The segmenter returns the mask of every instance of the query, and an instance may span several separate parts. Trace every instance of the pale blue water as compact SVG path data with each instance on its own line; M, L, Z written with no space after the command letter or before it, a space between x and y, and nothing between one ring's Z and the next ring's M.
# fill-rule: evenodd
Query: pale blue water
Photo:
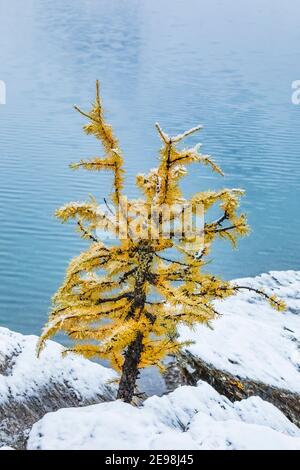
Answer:
M63 0L0 0L0 77L7 85L7 104L0 109L0 324L22 332L38 333L46 319L50 298L61 282L68 262L85 245L72 230L72 226L62 226L52 217L55 208L70 200L84 200L91 191L100 199L110 187L110 176L71 172L67 167L70 162L101 153L96 141L81 132L82 118L71 109L74 102L86 108L93 97L95 79L100 78L109 119L115 127L127 157L128 194L137 194L133 185L135 173L155 166L155 151L160 145L153 124L158 119L170 134L180 132L200 122L206 127L199 138L204 144L204 151L212 154L226 172L225 181L195 165L185 184L187 192L224 186L243 187L248 191L242 207L248 212L253 232L234 253L226 243L216 247L212 269L228 278L253 275L270 270L298 269L300 257L299 179L300 175L300 107L291 104L291 82L299 78L300 29L299 24L300 4L298 0L205 1L195 0Z

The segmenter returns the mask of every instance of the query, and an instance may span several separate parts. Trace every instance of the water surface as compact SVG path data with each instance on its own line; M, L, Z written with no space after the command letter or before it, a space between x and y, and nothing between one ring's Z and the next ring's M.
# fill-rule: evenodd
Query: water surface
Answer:
M268 270L298 269L300 254L299 180L300 174L300 107L291 104L291 82L300 78L299 66L300 34L299 23L300 5L297 0L245 0L241 2L234 0L163 0L156 2L149 0L42 0L0 0L0 77L7 85L7 104L0 109L0 324L25 333L38 333L46 319L50 298L61 282L68 261L85 246L69 226L62 226L53 218L54 209L70 200L84 200L90 192L101 199L111 187L111 176L72 172L67 168L70 162L102 153L97 142L81 133L82 118L72 110L73 102L85 108L93 98L95 78L100 78L109 121L113 123L126 155L127 190L130 197L137 194L134 184L135 173L155 166L159 142L153 123L158 120L169 133L178 133L201 122L205 126L201 136L190 139L191 146L201 140L205 152L213 155L227 173L225 180L196 165L184 184L187 194L204 189L227 186L246 188L247 194L242 207L248 214L253 234L240 242L238 251L232 252L227 244L217 244L211 269L227 278L255 275Z

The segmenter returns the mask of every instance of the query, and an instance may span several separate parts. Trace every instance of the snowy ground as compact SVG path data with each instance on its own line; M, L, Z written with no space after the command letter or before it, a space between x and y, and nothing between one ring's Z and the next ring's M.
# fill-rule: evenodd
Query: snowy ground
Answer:
M220 395L206 383L200 381L197 387L180 387L170 394L160 397L154 396L146 400L142 407L136 407L114 400L115 386L108 383L115 377L114 372L102 366L73 355L61 358L62 346L50 341L38 361L35 355L36 337L21 335L0 327L0 418L0 446L14 446L14 440L9 437L17 420L21 435L24 427L29 430L33 424L32 416L37 416L28 441L28 449L253 449L300 449L300 430L294 425L274 406L256 397L233 403ZM238 376L254 379L295 392L300 392L300 272L289 271L264 274L256 278L236 281L237 284L264 288L284 299L288 305L288 313L279 313L271 309L268 304L255 294L244 293L216 304L217 308L223 316L214 323L214 331L201 326L192 331L186 328L180 329L181 339L193 339L196 343L189 347L190 352L211 364ZM25 426L22 420L28 416L24 410L29 410L29 421ZM46 415L39 420L44 412L63 408ZM76 407L90 403L99 403L91 406ZM59 407L56 402L62 398ZM19 405L24 404L23 410Z
M45 349L38 360L36 356L36 350L37 336L25 336L11 331L5 328L0 328L0 405L9 400L25 400L31 397L38 396L41 390L49 388L49 384L59 384L64 385L74 394L85 399L90 399L96 395L113 396L112 389L115 388L107 383L117 376L112 370L75 355L68 355L62 359L61 353L64 348L53 341L48 341Z
M274 293L287 302L289 312L279 313L273 310L266 301L254 293L243 292L234 297L214 303L216 308L223 316L213 322L213 331L206 327L199 325L192 331L184 326L180 331L182 340L192 339L195 343L188 348L192 354L217 367L238 376L261 381L265 383L300 393L300 272L288 271L284 272L273 272L253 278L249 278L233 281L238 285L246 285L264 289L269 293Z
M38 360L36 356L35 349L38 337L34 336L25 336L0 327L0 446L10 446L20 449L25 448L27 438L32 425L42 417L45 413L70 406L82 406L114 399L116 391L116 385L109 384L110 380L115 378L115 373L111 370L77 356L61 357L62 347L51 340Z
M300 449L300 430L294 425L275 407L257 397L253 397L233 404L217 393L214 389L204 382L199 382L197 387L183 386L166 396L149 398L140 409L118 401L80 408L62 409L57 412L48 414L33 426L28 443L28 449L77 449L81 450L88 449L208 449L242 450L251 449Z

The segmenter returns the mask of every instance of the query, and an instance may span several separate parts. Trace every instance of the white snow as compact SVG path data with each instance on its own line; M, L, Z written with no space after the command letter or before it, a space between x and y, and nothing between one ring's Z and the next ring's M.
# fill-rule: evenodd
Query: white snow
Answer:
M196 327L192 332L187 326L180 329L181 340L192 340L196 342L187 348L192 354L219 368L227 371L235 375L261 381L276 386L299 392L300 388L300 286L300 272L292 271L272 272L253 278L240 279L233 282L237 285L246 285L258 288L265 288L266 292L275 294L286 301L289 310L285 313L278 312L271 308L268 303L255 293L243 292L234 297L215 302L215 307L223 316L213 322L213 331L202 325Z
M28 443L28 449L56 449L60 450L69 449L87 450L98 449L190 449L241 449L300 449L300 430L294 425L275 407L255 396L240 402L232 403L204 382L199 382L197 387L185 386L179 388L170 394L162 397L150 397L140 408L118 401L103 403L82 408L67 408L48 414L33 426Z
M111 391L112 387L106 383L115 378L116 374L112 370L72 354L62 358L61 354L63 347L52 341L48 341L46 347L41 354L39 360L36 356L35 348L38 338L35 336L25 336L11 331L5 328L0 328L0 369L9 360L3 376L0 372L0 404L13 398L20 401L27 397L38 396L41 389L48 387L52 383L56 383L67 384L68 388L82 398L87 399L95 397L95 395Z
M197 387L182 386L168 395L148 398L140 408L117 401L105 402L95 405L77 408L66 408L46 415L32 427L28 443L28 449L300 449L300 430L285 417L277 408L257 397L233 403L217 393L214 389L204 382L199 382ZM253 279L249 278L235 281L236 284L265 288L267 292L275 293L288 303L288 313L278 313L254 293L244 292L234 297L214 304L223 316L214 322L214 331L202 326L196 327L193 331L185 327L180 328L181 340L192 339L196 343L188 348L190 352L208 362L237 376L251 378L296 392L300 392L300 357L299 353L300 335L300 272L289 271L264 274ZM0 405L12 398L21 401L30 396L38 396L41 389L54 382L66 384L80 396L86 399L92 398L98 393L111 397L112 386L107 383L117 375L109 369L74 355L61 358L62 345L49 341L39 360L35 354L37 337L18 334L0 327Z

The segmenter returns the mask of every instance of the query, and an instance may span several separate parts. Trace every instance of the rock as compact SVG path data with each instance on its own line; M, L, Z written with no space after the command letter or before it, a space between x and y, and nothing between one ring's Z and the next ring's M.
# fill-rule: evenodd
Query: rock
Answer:
M108 383L117 377L113 371L100 365L84 359L78 356L72 355L61 358L62 347L53 341L49 341L38 360L35 353L37 336L25 336L11 331L5 328L0 328L0 446L11 446L18 449L25 448L29 432L33 424L41 418L45 413L67 407L87 405L113 399L116 395L116 386Z
M212 365L206 363L199 358L194 356L190 352L185 352L177 357L174 361L169 363L165 375L165 381L169 392L184 384L189 385L196 385L199 380L203 380L209 384L217 391L226 397L232 402L255 396L259 397L275 406L284 413L287 418L300 428L300 394L276 387L260 382L235 376L223 370L219 370Z

